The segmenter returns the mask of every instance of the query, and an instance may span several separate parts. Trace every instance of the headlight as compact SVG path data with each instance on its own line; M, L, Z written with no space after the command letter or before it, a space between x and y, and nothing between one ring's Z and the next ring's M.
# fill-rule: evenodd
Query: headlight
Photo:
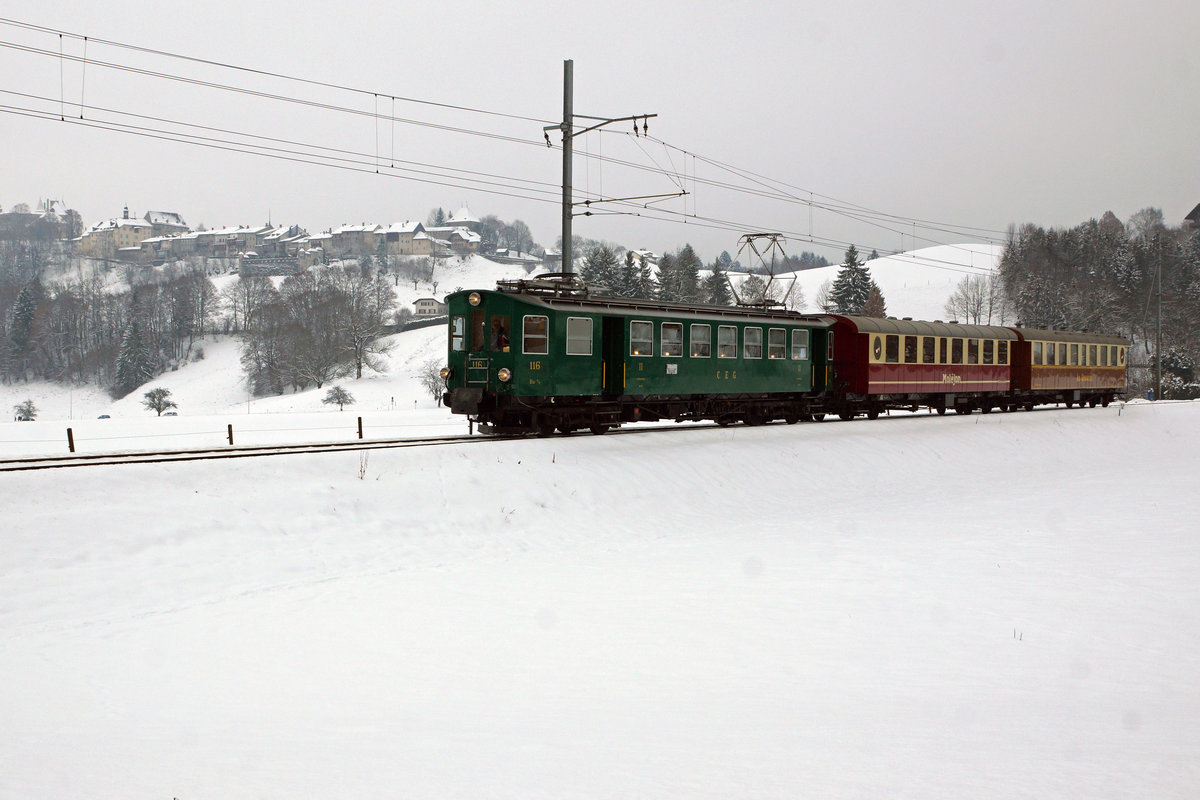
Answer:
M471 292L468 297L468 301L471 306L478 306L481 301L481 297L478 292Z
M511 378L511 371L507 368L500 368L497 373L497 378L502 382L508 382Z
M453 374L451 369L448 367L444 367L440 370L439 374L442 380L448 380L451 376Z

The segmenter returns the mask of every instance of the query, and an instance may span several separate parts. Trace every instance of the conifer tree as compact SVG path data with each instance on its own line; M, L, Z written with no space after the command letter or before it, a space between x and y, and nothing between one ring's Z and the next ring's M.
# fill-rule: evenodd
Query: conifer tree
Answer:
M867 299L860 312L864 316L880 318L886 317L886 305L881 291L877 285L872 281Z
M872 283L869 271L861 262L856 247L851 243L845 254L845 261L834 282L830 295L835 313L850 314L860 313L868 298Z
M717 258L711 266L711 275L704 280L704 301L716 305L731 305L732 300L727 281L727 276L721 259Z
M151 379L154 374L148 347L145 343L142 328L138 317L134 314L125 330L116 362L116 379L114 389L118 397L124 396Z

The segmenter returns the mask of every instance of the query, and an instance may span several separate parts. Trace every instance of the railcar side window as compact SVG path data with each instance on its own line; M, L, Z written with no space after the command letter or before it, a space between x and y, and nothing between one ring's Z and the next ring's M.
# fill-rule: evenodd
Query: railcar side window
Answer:
M917 363L917 336L906 335L904 338L904 359L905 363Z
M683 340L682 323L662 323L661 328L661 339L662 355L665 357L681 357L683 352Z
M939 363L942 364L947 364L949 356L948 341L947 337L941 337L939 340L940 344Z
M809 341L809 331L802 329L793 329L791 336L791 358L794 360L806 360L808 357Z
M1057 345L1054 343L1047 343L1046 365L1057 365Z
M461 316L454 316L451 321L451 349L456 352L463 351L465 346L465 317Z
M1067 356L1067 344L1063 343L1058 343L1058 365L1068 365Z
M1098 347L1095 345L1089 345L1089 352L1088 363L1094 367L1097 363L1097 353Z
M1118 351L1119 355L1119 366L1125 366L1126 360L1126 352L1127 348L1121 346Z
M711 358L711 326L707 324L692 324L689 331L690 341L690 351L691 357L698 358Z
M967 364L979 364L979 341L975 339L969 339L967 342Z
M1039 366L1043 364L1043 349L1042 342L1038 341L1032 342L1032 364Z
M994 363L994 342L991 340L983 340L983 362L986 366Z
M784 359L787 357L786 352L786 330L779 328L770 328L768 331L768 344L767 355L768 359Z
M1070 344L1070 364L1074 366L1079 364L1079 346L1076 344Z
M524 316L523 323L523 354L549 354L548 344L549 340L548 329L548 317L537 315Z
M885 338L885 359L886 363L899 363L899 335L887 335Z
M932 364L936 363L936 349L937 341L935 337L922 337L922 356L921 363L928 364Z
M1006 365L1009 363L1008 356L1008 342L1003 340L998 342L997 363L1002 365Z
M593 322L590 318L569 317L567 321L566 336L566 354L571 355L578 355L591 356L593 349L593 338L592 334Z
M744 331L744 338L743 357L749 359L762 359L762 329L755 327L747 327Z
M956 338L951 341L951 364L963 364L963 340Z
M653 323L648 321L630 321L630 354L634 356L653 356Z
M1101 346L1099 349L1100 366L1109 366L1109 348L1106 346Z
M737 358L737 330L735 326L722 325L718 327L718 358Z
M827 356L826 354L827 361L832 362L834 357L834 331L829 331L827 338Z

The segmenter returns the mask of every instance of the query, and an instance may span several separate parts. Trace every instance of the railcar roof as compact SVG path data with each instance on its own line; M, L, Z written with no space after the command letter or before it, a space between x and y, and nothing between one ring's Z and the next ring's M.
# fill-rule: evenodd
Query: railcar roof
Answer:
M917 321L905 319L883 318L843 315L832 315L837 318L848 321L861 333L903 334L956 338L972 338L1008 340L1017 340L1018 336L1010 328L998 326L988 326L954 323Z
M1053 330L1020 328L1018 330L1024 340L1031 340L1112 345L1128 345L1129 341L1123 337L1106 334L1072 331L1057 331Z
M534 305L560 310L577 310L583 313L600 314L618 312L624 314L634 313L657 317L690 316L700 318L749 319L777 320L790 324L821 328L831 327L835 321L827 315L809 315L780 308L768 308L708 305L597 296L554 296L517 292L495 292Z

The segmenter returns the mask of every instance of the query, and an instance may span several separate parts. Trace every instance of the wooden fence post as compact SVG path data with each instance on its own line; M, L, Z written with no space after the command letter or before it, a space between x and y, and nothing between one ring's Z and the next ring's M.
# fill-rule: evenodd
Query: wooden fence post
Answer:
M75 446L73 436L73 431L69 426L67 429L67 439L70 453L75 453Z
M234 443L233 430L232 424L228 424L227 428L228 442L231 447Z
M361 440L363 437L363 427L362 418L361 416L357 418L358 430L358 438Z

